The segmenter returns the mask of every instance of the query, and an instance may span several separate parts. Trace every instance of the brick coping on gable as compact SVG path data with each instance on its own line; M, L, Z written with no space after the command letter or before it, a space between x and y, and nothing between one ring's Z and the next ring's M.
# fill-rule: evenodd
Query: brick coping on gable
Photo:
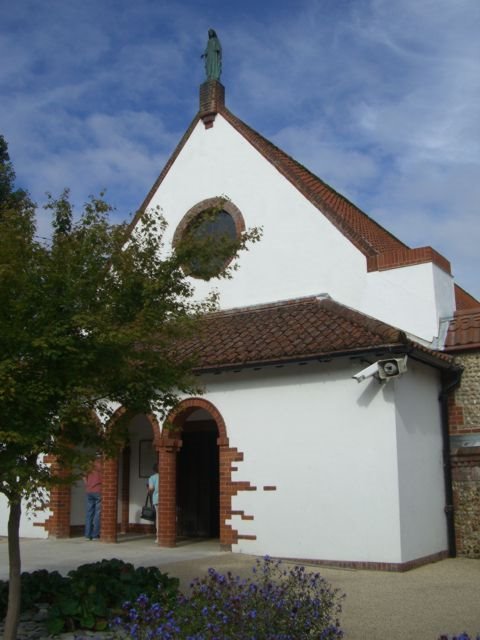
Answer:
M355 205L302 165L242 121L225 107L223 96L224 87L220 85L222 99L213 100L215 113L208 114L212 116L208 123L209 129L213 124L214 117L219 113L250 144L269 162L343 234L352 244L364 254L367 260L367 272L380 271L427 263L433 264L448 274L451 274L451 266L449 261L430 246L411 248L371 218ZM171 167L185 145L198 123L205 119L205 107L201 106L155 182L129 226L129 232L132 231ZM475 299L462 289L456 298L461 300L462 304L471 305L476 303Z

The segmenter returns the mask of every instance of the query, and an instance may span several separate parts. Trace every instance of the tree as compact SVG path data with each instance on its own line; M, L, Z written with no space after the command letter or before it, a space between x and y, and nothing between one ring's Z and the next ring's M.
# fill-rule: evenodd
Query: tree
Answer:
M85 469L92 451L114 452L121 429L109 431L102 427L119 404L132 412L165 414L177 402L177 393L199 393L191 372L193 362L179 359L174 344L193 331L201 315L216 308L215 296L195 303L192 287L181 266L192 256L188 241L163 258L159 249L166 224L159 212L143 213L140 233L129 233L127 225L109 223L110 206L101 197L88 200L79 216L75 215L66 190L57 200L50 196L46 208L52 214L53 234L48 243L36 236L36 208L25 191L13 189L15 176L4 139L0 135L0 490L9 502L8 532L10 571L8 608L4 639L15 639L20 609L20 565L19 527L23 499L32 507L42 503L44 489L75 479L72 469ZM255 228L222 248L226 258L246 247L247 241L259 239ZM55 459L55 465L46 464L44 456ZM231 274L226 267L219 276L227 277Z

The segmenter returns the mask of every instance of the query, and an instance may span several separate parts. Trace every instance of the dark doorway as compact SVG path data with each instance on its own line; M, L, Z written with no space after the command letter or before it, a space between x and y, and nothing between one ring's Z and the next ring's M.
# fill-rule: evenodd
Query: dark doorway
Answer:
M218 435L216 424L213 420L186 422L182 430L182 446L178 454L177 467L177 537L186 537L217 538L219 534L219 457L217 441Z

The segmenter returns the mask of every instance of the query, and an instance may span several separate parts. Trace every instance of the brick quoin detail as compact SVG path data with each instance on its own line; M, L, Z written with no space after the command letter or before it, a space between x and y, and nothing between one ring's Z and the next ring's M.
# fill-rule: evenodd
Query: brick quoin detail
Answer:
M58 538L66 538L70 537L71 490L70 485L57 485L52 488L50 492L50 498L48 507L51 511L51 514L42 525L51 537ZM50 464L53 472L58 472L60 476L62 475L57 466L54 456L45 456L44 461Z
M232 511L232 497L240 491L247 490L257 490L248 481L232 481L232 473L233 463L243 461L243 454L236 449L230 447L225 423L222 416L213 404L202 398L191 398L182 401L176 409L168 416L161 434L159 445L159 464L161 471L160 475L159 502L158 545L165 547L174 547L176 543L176 470L177 454L181 447L181 432L184 422L195 410L204 409L216 423L218 433L217 444L219 448L219 486L220 502L219 506L220 518L219 528L220 534L220 544L222 548L228 549L239 540L239 533L227 521L234 515ZM253 519L253 516L247 516L242 519Z

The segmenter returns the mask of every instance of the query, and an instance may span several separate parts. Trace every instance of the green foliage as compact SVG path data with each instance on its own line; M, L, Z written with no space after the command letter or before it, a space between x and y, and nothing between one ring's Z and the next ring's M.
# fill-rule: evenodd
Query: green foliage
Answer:
M65 578L57 572L49 572L44 570L21 574L22 610L27 611L42 603L48 605L47 627L50 634L54 634L79 628L101 631L107 628L109 619L120 612L123 604L126 600L134 600L142 593L146 593L164 606L170 606L177 600L179 580L171 577L154 567L135 567L118 559L112 559L83 565L72 571ZM0 618L4 617L7 604L8 582L0 582Z
M216 308L215 294L197 303L193 288L182 267L184 257L174 250L167 252L162 239L167 225L159 211L145 211L133 231L126 224L112 224L109 219L112 208L100 197L91 197L80 212L75 212L66 189L57 200L50 196L45 208L52 216L53 236L48 242L36 235L36 209L26 192L14 188L15 176L4 138L0 136L0 489L10 504L9 533L14 568L19 567L18 534L22 498L31 507L41 507L52 484L70 483L86 471L94 450L114 456L125 439L125 428L133 414L165 414L177 403L177 394L196 394L201 392L192 373L192 361L181 357L175 347L179 340L191 334L203 314ZM18 568L10 583L10 602L18 602L19 592ZM111 429L105 428L119 406L126 410ZM16 613L7 616L10 638L14 632ZM244 234L235 251L244 249L249 235ZM217 277L228 277L230 267L225 267Z
M261 231L256 228L245 231L239 232L231 215L223 209L227 198L220 198L218 204L201 212L192 219L186 227L177 243L176 249L184 270L192 276L206 280L216 277L221 273L230 278L237 265L231 265L231 261L241 250L245 250L249 242L257 242L261 236Z
M25 193L13 189L14 176L4 140L0 137L0 183L3 188L0 211L0 490L11 502L18 503L21 498L41 498L41 488L74 479L68 470L75 468L79 475L88 463L87 450L115 451L124 434L119 423L113 431L100 428L99 415L105 425L112 416L114 407L125 407L124 423L136 413L156 413L163 415L175 405L178 393L200 393L197 383L191 372L193 361L180 358L174 344L194 331L200 315L217 307L214 294L201 302L193 301L193 288L181 265L192 250L187 239L179 250L166 251L162 240L167 225L159 211L144 212L133 232L126 225L109 223L111 208L101 197L93 197L76 214L66 189L57 200L50 196L45 208L52 214L53 236L50 243L36 237L34 208ZM255 230L244 234L228 247L229 255L235 255L258 236ZM211 243L196 249L204 261L217 250ZM52 454L56 460L55 468L45 465L41 454ZM227 277L230 267L226 267L217 275Z
M131 564L115 559L83 565L70 572L67 586L56 598L53 605L49 610L47 626L50 633L58 633L63 630L72 630L76 628L103 630L108 627L108 619L119 611L126 600L135 598L141 593L146 593L168 606L177 597L179 579L169 577L156 568L136 568Z
M68 580L56 571L50 572L46 570L38 570L30 573L24 572L21 576L21 600L22 610L26 611L35 607L39 604L52 604L58 594L62 592ZM8 581L0 581L0 620L4 617L7 609L8 591Z

